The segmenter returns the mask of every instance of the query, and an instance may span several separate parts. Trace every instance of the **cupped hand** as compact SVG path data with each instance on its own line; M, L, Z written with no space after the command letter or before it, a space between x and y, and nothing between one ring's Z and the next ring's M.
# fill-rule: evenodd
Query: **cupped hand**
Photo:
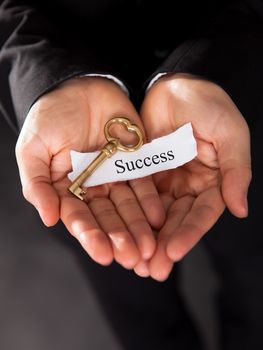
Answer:
M151 276L159 281L167 279L174 262L179 261L201 238L216 222L224 210L225 206L236 216L241 218L247 216L247 193L251 177L250 150L250 141L248 127L243 117L231 99L224 90L215 84L189 75L180 74L160 79L149 91L146 96L142 107L141 114L145 129L150 140L170 133L186 123L191 121L197 143L198 156L187 164L174 170L165 171L154 175L154 179L166 210L167 219L159 233L156 252L148 264ZM141 262L142 269L146 263ZM140 271L140 264L136 268Z
M164 218L164 211L156 189L150 177L125 183L108 184L88 189L86 198L84 202L74 197L67 189L70 183L66 175L71 171L70 149L81 152L98 150L106 143L103 131L105 123L111 118L117 116L126 116L134 123L142 127L142 123L135 110L125 93L113 82L103 78L86 78L70 79L51 92L44 95L32 106L24 124L17 143L16 152L22 185L25 198L34 205L43 221L48 226L54 225L60 218L72 235L78 239L82 246L95 261L101 264L107 265L114 259L123 266L127 268L133 268L140 259L149 259L155 251L156 243L151 227L158 227L162 225Z

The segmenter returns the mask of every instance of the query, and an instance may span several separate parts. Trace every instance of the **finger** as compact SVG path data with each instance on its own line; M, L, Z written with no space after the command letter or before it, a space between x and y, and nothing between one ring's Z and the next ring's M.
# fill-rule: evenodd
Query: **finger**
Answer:
M160 193L160 197L165 213L167 213L170 207L174 202L175 198L172 194L168 192L163 192L165 193Z
M113 202L115 206L117 211L125 223L129 231L137 244L139 250L143 259L149 259L153 255L156 245L154 236L152 230L143 213L132 190L128 185L123 183L119 183L111 187L110 198Z
M111 244L109 239L105 233L101 229L95 219L86 203L81 201L70 194L64 194L61 199L61 219L70 233L79 241L82 246L92 259L98 263L103 265L107 265L111 263L113 259L113 252Z
M250 161L245 162L234 159L230 159L223 161L221 166L222 172L222 194L226 204L231 213L236 216L241 218L248 216L248 207L247 198L248 190L252 175L251 168L249 164Z
M218 155L220 167L222 175L222 194L226 204L230 211L237 217L245 217L248 215L247 196L248 189L251 179L251 170L250 147L250 140L248 128L244 122L241 127L234 128L230 138L226 140L224 139L218 146Z
M247 217L248 213L248 207L247 198L248 190L252 175L250 166L246 168L238 165L232 169L230 168L223 172L222 191L223 196L227 206L231 213L240 218Z
M150 262L149 268L151 277L158 281L163 281L167 279L173 267L173 262L168 256L166 250L168 242L171 236L175 230L181 223L191 208L195 198L189 195L174 201L170 207L167 216L166 222L164 226L159 233L156 252Z
M146 260L140 260L134 268L134 272L139 276L144 278L149 277L150 273L149 272L149 262Z
M222 196L218 187L213 187L201 193L195 200L191 209L178 227L174 229L167 245L167 256L173 261L178 261L182 259L185 254L189 252L202 237L215 223L223 212L225 207Z
M149 176L142 178L129 181L129 183L135 194L143 210L145 215L151 226L155 228L155 229L159 229L164 223L165 217L165 212L157 190L155 186L151 176Z
M45 153L45 151L41 149L42 159L32 153L37 149L33 147L22 150L16 150L16 155L22 186L24 196L38 211L43 223L47 226L55 225L59 219L59 198L54 188L53 188L50 176L49 158Z
M171 113L170 108L172 104L168 104L166 96L162 93L158 93L158 89L154 89L154 85L151 89L149 89L142 105L140 113L145 130L147 135L147 139L150 141L155 138L166 135L174 131L173 126L174 128L174 123L173 118L167 118ZM161 119L164 122L160 122ZM165 119L163 119L165 115Z
M112 243L113 247L114 256L115 260L125 268L130 269L134 267L137 263L140 258L140 254L138 249L132 237L128 231L124 223L120 217L117 213L113 204L108 198L95 198L89 202L89 206L92 212L103 231L108 235Z

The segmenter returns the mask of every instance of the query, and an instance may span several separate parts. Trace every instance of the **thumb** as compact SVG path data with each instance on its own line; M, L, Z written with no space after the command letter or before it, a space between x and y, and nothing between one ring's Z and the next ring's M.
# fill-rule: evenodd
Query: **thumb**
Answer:
M248 127L245 121L243 119L240 126L232 129L232 133L228 133L228 136L221 143L218 147L218 156L222 177L222 193L225 203L232 214L240 218L248 216L247 194L252 175L251 170L250 141L250 137Z
M22 185L24 197L37 209L43 222L47 226L51 226L56 224L60 217L59 206L59 198L51 183L49 163L40 157L34 154L35 149L32 145L29 150L28 148L21 149L17 147L16 152L17 161Z
M172 116L170 108L172 104L167 102L167 95L162 94L158 94L158 90L153 89L153 86L148 92L141 107L140 114L145 130L148 142L158 137L166 135L170 133L175 130L174 124L172 118L170 118L171 114Z

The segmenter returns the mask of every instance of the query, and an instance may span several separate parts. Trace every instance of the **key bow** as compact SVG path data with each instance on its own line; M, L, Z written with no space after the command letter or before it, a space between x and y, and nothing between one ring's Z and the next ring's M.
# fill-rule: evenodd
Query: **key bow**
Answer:
M105 136L108 142L115 141L117 142L117 149L123 151L128 152L132 152L137 150L142 146L143 142L143 135L141 130L136 124L132 124L130 120L128 118L122 117L116 117L111 119L105 124L104 131ZM110 127L115 124L119 124L125 127L125 129L129 132L136 134L138 141L135 145L124 145L122 144L120 139L115 137L111 136L110 131Z

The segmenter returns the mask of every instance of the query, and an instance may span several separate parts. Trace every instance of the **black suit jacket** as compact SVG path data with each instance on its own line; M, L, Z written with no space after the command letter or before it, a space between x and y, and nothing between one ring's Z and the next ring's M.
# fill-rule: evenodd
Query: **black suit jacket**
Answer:
M14 128L19 129L23 123L29 109L36 99L68 78L85 73L98 73L115 75L128 86L135 104L140 100L141 87L158 72L184 72L200 76L215 82L220 85L229 93L245 116L250 121L263 110L263 0L236 0L222 1L216 0L190 1L114 0L6 0L0 1L0 111Z

